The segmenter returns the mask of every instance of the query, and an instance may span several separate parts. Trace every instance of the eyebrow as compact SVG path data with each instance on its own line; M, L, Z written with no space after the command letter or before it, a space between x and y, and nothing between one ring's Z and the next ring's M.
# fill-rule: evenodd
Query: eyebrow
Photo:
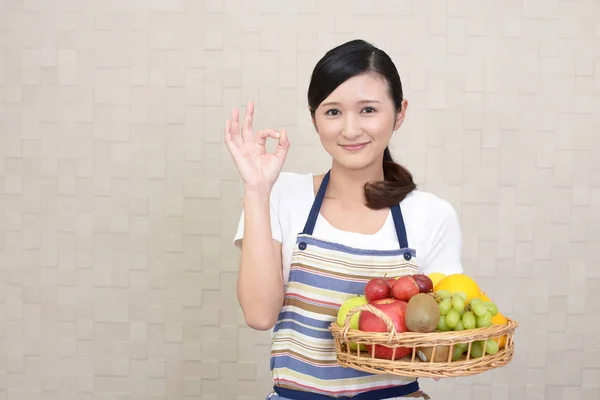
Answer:
M359 104L368 103L380 103L380 101L376 100L362 100L358 102ZM329 102L321 104L321 107L336 105L340 105L340 103L338 102Z

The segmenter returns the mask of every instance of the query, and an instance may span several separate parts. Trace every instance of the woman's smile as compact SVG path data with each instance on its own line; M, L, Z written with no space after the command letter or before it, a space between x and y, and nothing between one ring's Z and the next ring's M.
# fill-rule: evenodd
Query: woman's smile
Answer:
M344 144L340 145L342 148L348 151L352 151L353 152L358 151L362 149L367 146L370 142L362 142L364 143L348 144Z

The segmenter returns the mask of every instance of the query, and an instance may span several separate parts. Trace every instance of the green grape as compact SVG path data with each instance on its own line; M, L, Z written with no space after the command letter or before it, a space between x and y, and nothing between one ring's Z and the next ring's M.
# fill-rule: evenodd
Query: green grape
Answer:
M477 327L479 328L483 328L488 327L492 325L492 316L487 311L486 313L482 315L477 317Z
M451 329L447 326L446 321L446 316L440 316L437 327L436 326L437 330L442 331L448 331Z
M472 312L468 311L466 311L462 317L462 322L465 329L474 329L476 326L476 319Z
M455 348L459 348L463 350L464 352L468 347L468 343L458 343L454 345Z
M498 344L495 340L491 339L488 339L486 345L486 353L492 355L497 353L499 349L499 345Z
M459 316L459 320L457 324L454 328L454 331L460 331L465 330L464 325L462 321Z
M471 304L471 308L474 314L479 317L487 313L488 313L487 309L483 303L482 302L478 302L474 304Z
M481 341L476 341L472 343L471 350L471 357L474 358L478 358L483 356L483 342Z
M491 315L493 317L497 315L498 311L498 310L497 306L493 303L489 302L485 302L484 304Z
M438 304L440 312L440 315L444 316L448 314L448 312L452 307L452 300L449 298L447 298L443 300Z
M446 316L446 324L450 329L454 329L457 325L460 319L460 315L459 312L454 309L451 309Z
M456 297L463 297L461 298L465 301L463 302L466 303L468 296L467 297L466 293L458 291L458 292L453 293L453 296Z
M474 299L471 299L470 303L469 303L471 307L472 307L477 304L479 303L483 303L483 301L481 299L477 298L472 298Z
M453 350L452 359L452 361L456 361L460 359L463 355L465 351L465 348L455 346Z
M452 305L455 310L459 312L463 311L465 307L465 303L464 299L460 296L456 294L455 293L452 297Z
M435 293L442 299L450 298L453 295L447 290L440 290L436 292Z

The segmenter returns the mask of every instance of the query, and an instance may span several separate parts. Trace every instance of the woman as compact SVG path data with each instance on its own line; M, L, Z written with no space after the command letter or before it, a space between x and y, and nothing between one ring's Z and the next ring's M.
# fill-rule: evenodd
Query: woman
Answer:
M232 118L226 122L225 141L244 183L243 210L234 242L241 250L238 284L238 298L248 326L260 330L273 329L271 363L274 388L271 398L308 400L358 396L357 399L428 398L420 389L416 379L364 373L337 365L333 340L327 328L336 317L338 307L346 299L362 292L367 279L386 275L390 277L421 272L461 273L461 233L456 213L448 202L430 193L417 190L409 171L393 161L388 146L393 133L400 128L406 116L407 102L403 97L401 82L394 64L386 53L364 41L354 40L330 50L315 66L308 91L308 102L313 124L325 149L332 157L331 168L324 175L281 173L290 145L286 132L269 129L253 134L253 104L249 102L241 129L238 111L234 108ZM266 138L277 139L278 147L272 154L265 151Z

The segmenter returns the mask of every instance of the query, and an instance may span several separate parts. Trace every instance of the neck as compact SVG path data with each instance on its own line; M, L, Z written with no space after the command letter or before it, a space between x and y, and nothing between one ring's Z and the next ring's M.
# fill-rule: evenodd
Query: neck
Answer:
M327 192L328 197L335 198L341 198L347 201L357 201L364 204L364 185L369 182L383 180L384 178L383 168L381 164L374 164L366 168L359 170L349 170L340 166L334 162L331 169L330 180Z

